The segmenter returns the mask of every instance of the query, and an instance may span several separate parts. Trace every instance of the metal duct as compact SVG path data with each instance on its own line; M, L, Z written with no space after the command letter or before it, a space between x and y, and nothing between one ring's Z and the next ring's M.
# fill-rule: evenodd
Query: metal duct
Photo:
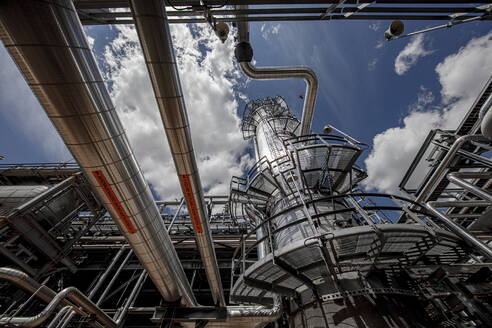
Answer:
M192 219L198 246L215 303L224 306L225 302L221 279L208 222L208 217L191 137L188 119L180 83L164 1L160 0L131 0L131 6L135 23L161 115L183 193L186 199L190 215Z
M111 101L93 55L90 49L72 1L68 0L34 1L7 1L0 6L0 34L4 43L76 160L80 165L94 190L109 212L132 247L159 291L166 301L177 301L181 296L188 305L195 305L196 301L148 186L134 157L125 133Z

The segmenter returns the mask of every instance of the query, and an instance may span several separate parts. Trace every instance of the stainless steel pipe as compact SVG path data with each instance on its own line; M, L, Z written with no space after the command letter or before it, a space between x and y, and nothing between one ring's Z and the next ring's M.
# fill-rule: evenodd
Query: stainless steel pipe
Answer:
M75 304L83 308L88 313L84 313L84 317L91 313L104 327L117 328L116 323L82 293L77 289L73 287L67 287L55 296L47 306L37 315L30 317L6 317L0 318L0 325L17 325L25 327L36 327L40 325L51 316L61 302L68 298Z
M439 207L448 207L454 205L449 202L445 202L431 201L426 204L426 207L437 217L439 221L443 224L451 231L464 240L466 244L475 249L485 256L489 261L492 260L492 249L478 239L465 229L446 216L446 215L437 209ZM464 202L455 202L458 204Z
M136 27L160 112L183 193L186 200L194 228L197 242L215 304L225 306L225 299L216 257L208 222L208 217L202 188L191 138L189 123L177 68L164 0L131 0L130 3Z
M270 67L256 67L251 64L251 62L240 62L240 65L244 73L251 78L255 79L270 80L295 79L303 79L306 83L306 89L304 102L301 121L301 128L300 135L310 134L313 115L314 113L314 109L318 87L318 80L314 71L308 67L300 66Z
M447 179L451 182L461 187L479 197L485 200L492 201L492 195L483 189L476 186L462 179L478 178L482 178L491 179L492 177L491 172L453 172L447 175Z
M488 141L485 137L481 135L466 135L458 138L453 144L446 155L435 170L433 174L429 179L415 200L417 203L426 201L428 197L434 189L434 188L441 180L443 176L445 171L455 157L456 154L465 142L472 141Z
M0 35L5 45L74 157L81 167L98 198L102 201L133 249L161 294L166 301L173 302L183 297L182 301L193 306L196 301L145 179L136 161L123 128L114 108L92 52L89 47L73 2L69 0L23 1L5 0L0 7Z

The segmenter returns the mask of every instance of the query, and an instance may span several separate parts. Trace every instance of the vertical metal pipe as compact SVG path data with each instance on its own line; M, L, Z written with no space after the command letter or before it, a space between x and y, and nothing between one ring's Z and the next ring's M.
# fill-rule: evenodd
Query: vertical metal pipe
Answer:
M210 231L205 203L190 132L189 124L175 59L164 0L131 0L130 2L136 27L160 112L177 172L193 223L197 243L215 304L225 305L225 301L218 264Z
M164 299L173 303L183 297L182 301L195 306L196 301L189 285L187 278L156 206L148 185L136 161L123 128L115 110L92 52L89 46L72 0L23 1L5 0L0 7L0 35L4 43L61 136L82 169L95 193L105 206L132 247Z
M251 64L251 62L246 62L244 61L239 63L245 74L254 79L272 80L293 79L303 79L306 83L306 89L301 121L301 127L300 136L305 135L310 133L311 129L312 120L314 113L314 109L318 87L318 80L314 71L308 67L300 66L272 67L256 67Z

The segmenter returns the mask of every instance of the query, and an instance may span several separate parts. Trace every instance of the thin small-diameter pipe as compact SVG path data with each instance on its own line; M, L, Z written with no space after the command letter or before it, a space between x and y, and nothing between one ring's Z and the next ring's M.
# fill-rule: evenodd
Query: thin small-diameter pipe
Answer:
M65 306L65 307L61 309L47 327L48 328L53 328L57 327L58 324L63 318L67 313L67 312L71 310L73 308L70 306Z
M100 278L99 278L97 283L94 287L89 294L88 298L92 299L93 297L97 292L101 286L106 280L106 279L113 268L117 262L124 252L126 247L122 246L113 259L109 265Z
M431 201L426 204L426 207L434 214L437 219L451 231L464 240L466 244L475 249L487 258L489 261L492 260L492 249L485 244L470 233L447 216L436 208L443 207L448 207L452 202L445 202ZM465 202L456 202L456 205L458 205Z
M133 254L133 250L130 250L125 258L118 268L114 275L101 295L96 303L97 307L98 306L104 301L104 299L111 288L118 277L120 273L130 258Z
M185 201L185 200L184 196L174 216L167 229L168 232L170 232L174 223L180 212Z
M447 175L447 179L451 182L463 188L484 200L492 201L492 195L487 192L481 188L478 187L462 179L483 178L489 179L492 178L492 174L489 172L452 172Z
M458 151L462 146L465 142L472 141L488 141L488 139L481 135L466 135L458 138L453 144L444 158L436 169L433 174L425 185L415 201L418 203L421 202L426 202L427 198L434 188L439 182L443 176L445 171L448 167Z
M17 325L25 327L35 327L40 325L51 316L61 302L68 298L75 304L83 308L87 313L84 313L84 317L91 313L104 327L117 328L116 323L108 316L96 305L84 295L84 294L74 287L68 287L58 293L44 309L37 315L30 317L7 317L0 319L0 325L6 324L13 325Z
M115 319L117 323L118 327L122 327L125 318L129 308L134 302L137 296L144 284L147 277L147 273L144 269L138 279L135 285L123 307L121 312L119 313Z

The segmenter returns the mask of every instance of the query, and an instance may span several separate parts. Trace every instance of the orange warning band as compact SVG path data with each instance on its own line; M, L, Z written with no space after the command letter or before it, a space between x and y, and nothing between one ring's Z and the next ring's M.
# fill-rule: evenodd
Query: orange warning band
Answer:
M101 170L96 170L91 172L92 173L108 199L121 220L123 224L129 233L132 234L136 233L136 229L127 214L106 178Z
M183 188L184 195L188 205L189 210L193 223L196 233L203 233L203 231L197 207L193 193L190 180L189 175L179 175L180 182Z

